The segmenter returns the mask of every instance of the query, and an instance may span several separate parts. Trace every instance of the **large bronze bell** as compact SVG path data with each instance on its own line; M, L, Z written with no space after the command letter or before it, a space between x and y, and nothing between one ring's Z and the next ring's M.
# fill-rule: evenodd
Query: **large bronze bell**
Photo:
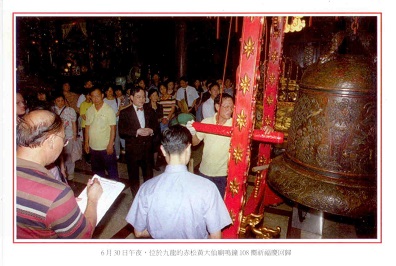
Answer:
M301 80L299 93L288 134L286 151L281 155L273 159L270 165L268 176L268 183L276 191L293 201L311 208L333 214L351 217L360 217L376 214L377 204L377 116L376 93L376 70L366 57L354 55L337 55L329 60L319 61L307 68Z

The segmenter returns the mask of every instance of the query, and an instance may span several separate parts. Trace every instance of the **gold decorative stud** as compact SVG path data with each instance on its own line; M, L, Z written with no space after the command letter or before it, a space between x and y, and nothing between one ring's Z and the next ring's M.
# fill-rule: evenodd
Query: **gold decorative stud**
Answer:
M239 190L239 184L236 179L235 177L234 180L230 182L230 190L232 194L232 198L233 197L237 194L238 194Z
M243 78L241 80L240 85L240 89L243 93L244 96L248 90L249 92L250 82L251 80L247 75L246 73Z
M246 119L247 117L244 111L245 110L241 110L241 113L237 115L237 117L236 122L240 131L242 130L242 127L246 127L247 122Z
M244 55L245 53L248 60L251 54L252 55L253 55L255 47L254 48L255 43L253 42L251 37L249 37L248 41L244 43Z
M233 156L234 158L235 164L237 164L242 161L242 157L244 150L239 147L236 147L233 152Z

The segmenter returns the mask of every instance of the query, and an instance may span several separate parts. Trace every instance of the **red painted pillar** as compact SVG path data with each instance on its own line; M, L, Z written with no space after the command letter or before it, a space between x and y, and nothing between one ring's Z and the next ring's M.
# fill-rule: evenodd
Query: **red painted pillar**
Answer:
M277 95L279 80L281 72L281 63L283 48L285 17L273 17L270 32L270 39L268 55L268 65L266 70L263 99L263 126L269 126L274 127L275 123L276 108L277 102ZM256 175L254 188L244 207L244 217L253 213L258 214L262 214L264 211L264 206L279 204L282 200L268 186L266 182L267 169L260 172ZM267 142L259 143L258 160L258 165L265 165L270 163L271 144Z
M254 126L255 100L255 96L257 88L257 78L259 74L259 64L262 42L263 17L244 17L243 21L241 41L240 63L236 75L236 98L235 108L233 114L233 130L231 135L230 156L228 177L225 198L225 202L232 218L233 224L228 228L223 231L223 238L237 238L241 221L242 208L246 192L246 184L251 155L250 150L251 142Z

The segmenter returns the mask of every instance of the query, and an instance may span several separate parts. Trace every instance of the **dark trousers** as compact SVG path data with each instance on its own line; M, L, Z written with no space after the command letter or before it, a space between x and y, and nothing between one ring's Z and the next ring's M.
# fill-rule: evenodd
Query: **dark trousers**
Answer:
M127 146L125 157L125 161L126 161L129 180L131 192L135 196L140 186L139 167L141 168L144 182L148 180L153 177L153 154L152 147L144 146L135 146L132 148ZM140 151L137 155L136 151ZM133 149L133 151L130 150Z
M119 179L118 170L117 160L116 156L115 151L110 155L107 154L106 150L99 150L101 151L90 149L91 159L91 168L93 173L98 175L102 177L106 177L106 170L109 178L114 180L118 180Z
M199 170L198 173L198 174L203 177L211 181L215 184L219 191L222 198L224 198L225 194L225 192L227 184L227 176L223 176L213 177L202 174Z

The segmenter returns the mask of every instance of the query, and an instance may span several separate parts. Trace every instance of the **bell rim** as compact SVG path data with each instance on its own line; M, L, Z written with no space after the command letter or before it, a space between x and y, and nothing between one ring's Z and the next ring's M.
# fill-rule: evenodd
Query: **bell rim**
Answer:
M272 160L269 167L267 181L269 186L275 191L287 198L293 201L310 208L341 216L354 217L361 217L376 214L377 202L377 187L376 182L370 186L361 182L356 182L356 179L350 180L342 178L341 182L335 182L331 183L320 180L319 175L310 175L299 172L294 168L290 167L290 165L285 159L285 155L280 155ZM314 188L305 192L307 193L302 193L307 186L302 185L310 185ZM294 191L289 189L291 187L296 188ZM323 200L319 200L318 195L320 195Z

